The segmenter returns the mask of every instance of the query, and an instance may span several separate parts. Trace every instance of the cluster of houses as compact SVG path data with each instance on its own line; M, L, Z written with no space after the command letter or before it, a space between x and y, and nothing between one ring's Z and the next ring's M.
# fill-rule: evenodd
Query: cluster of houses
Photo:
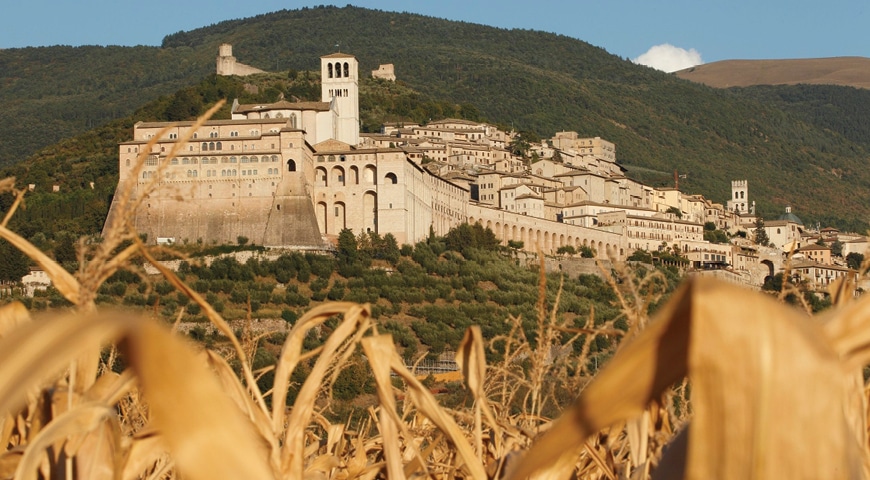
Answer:
M199 126L193 122L138 122L130 140L119 145L119 186L133 182L133 197L145 197L132 223L152 241L230 243L242 234L253 243L276 248L328 250L342 229L394 235L400 243L415 243L433 233L442 235L461 223L478 223L492 230L503 244L520 245L525 251L553 256L567 247L587 247L600 259L626 260L635 250L654 251L666 249L686 258L686 267L756 287L783 270L821 290L842 277L856 277L842 260L851 252L863 253L867 246L866 237L806 226L787 208L781 217L763 222L769 245L752 242L757 219L747 180L733 180L730 198L723 204L674 188L656 188L628 178L617 160L617 145L599 137L589 138L564 130L517 155L517 135L490 124L459 119L446 119L420 124L406 123L386 124L378 134L359 132L358 62L351 54L335 53L321 57L322 98L320 102L280 102L247 105L233 104L231 120L210 120ZM227 69L230 46L221 46L217 73L239 74L239 68ZM712 227L734 237L718 244L705 240L705 231Z

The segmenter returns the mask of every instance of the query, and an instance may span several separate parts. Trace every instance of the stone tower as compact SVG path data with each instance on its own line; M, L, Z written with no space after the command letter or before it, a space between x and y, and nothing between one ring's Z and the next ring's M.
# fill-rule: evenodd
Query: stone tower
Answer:
M234 74L236 59L232 53L232 45L224 43L219 46L219 53L216 62L216 73L219 75L224 75L228 76Z
M730 211L742 214L746 214L750 212L750 203L748 199L748 184L747 180L735 180L731 182L732 184L732 193L731 198L727 203L727 209Z
M321 57L322 101L332 103L336 115L333 119L334 138L354 147L358 146L360 125L359 116L358 87L358 62L354 56L341 53L335 53Z
M238 62L236 58L233 56L231 44L224 43L219 46L219 52L216 61L216 71L217 75L229 76L234 75L244 76L259 73L265 73L261 70Z

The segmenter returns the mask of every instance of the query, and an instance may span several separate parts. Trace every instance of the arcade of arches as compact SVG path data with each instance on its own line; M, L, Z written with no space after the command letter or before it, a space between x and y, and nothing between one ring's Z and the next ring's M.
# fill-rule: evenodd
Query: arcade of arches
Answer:
M518 241L523 242L525 251L535 252L539 250L547 254L554 254L560 247L571 246L577 249L581 247L592 247L596 253L596 257L604 259L612 257L623 259L626 255L625 249L615 241L611 242L584 236L580 234L575 235L549 231L545 228L520 226L506 222L478 219L469 216L468 224L479 223L482 227L491 229L504 246L509 241Z

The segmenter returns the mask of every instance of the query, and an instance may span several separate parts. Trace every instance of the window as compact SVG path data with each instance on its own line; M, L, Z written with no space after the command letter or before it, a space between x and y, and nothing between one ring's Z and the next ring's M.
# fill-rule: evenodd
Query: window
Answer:
M222 150L222 142L216 142L216 150Z
M179 163L177 158L172 158L170 162L171 165L178 165Z
M156 166L158 162L158 157L155 155L149 155L146 160L145 165L148 166Z

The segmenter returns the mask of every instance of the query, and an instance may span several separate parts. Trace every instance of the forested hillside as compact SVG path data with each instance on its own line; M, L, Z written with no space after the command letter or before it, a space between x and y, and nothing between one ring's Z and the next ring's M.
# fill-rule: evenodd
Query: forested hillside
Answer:
M60 135L135 109L149 99L195 83L214 69L214 60L219 43L232 43L238 60L265 70L317 70L319 56L335 51L335 45L359 58L361 77L381 63L394 63L400 84L419 92L420 100L456 106L468 115L547 137L560 130L575 130L586 136L600 136L617 143L617 157L631 176L656 186L671 185L674 169L688 177L680 182L681 190L723 202L728 198L731 179L749 179L750 194L765 217L775 217L789 204L803 219L863 231L870 216L870 170L866 169L868 137L858 129L837 129L832 123L812 120L820 115L844 124L856 124L861 114L849 105L868 101L870 93L847 91L852 103L816 103L811 95L779 100L738 90L718 90L679 79L611 55L604 50L573 38L526 30L507 30L402 13L391 13L352 7L326 7L279 12L168 35L161 48L75 49L60 47L0 51L0 98L8 106L20 97L17 113L39 112L18 123L4 110L0 122L4 138L11 136L17 140L0 148L0 161L11 163L33 148L17 137L47 127ZM67 122L52 129L48 120L59 116L50 112L78 115L75 127ZM84 66L85 77L71 77L58 64ZM39 93L28 93L24 85L33 73ZM429 119L455 114L434 108ZM847 90L830 90L835 97L842 98ZM364 111L380 107L361 103ZM371 129L377 125L366 120L363 127ZM783 104L804 105L795 111Z

